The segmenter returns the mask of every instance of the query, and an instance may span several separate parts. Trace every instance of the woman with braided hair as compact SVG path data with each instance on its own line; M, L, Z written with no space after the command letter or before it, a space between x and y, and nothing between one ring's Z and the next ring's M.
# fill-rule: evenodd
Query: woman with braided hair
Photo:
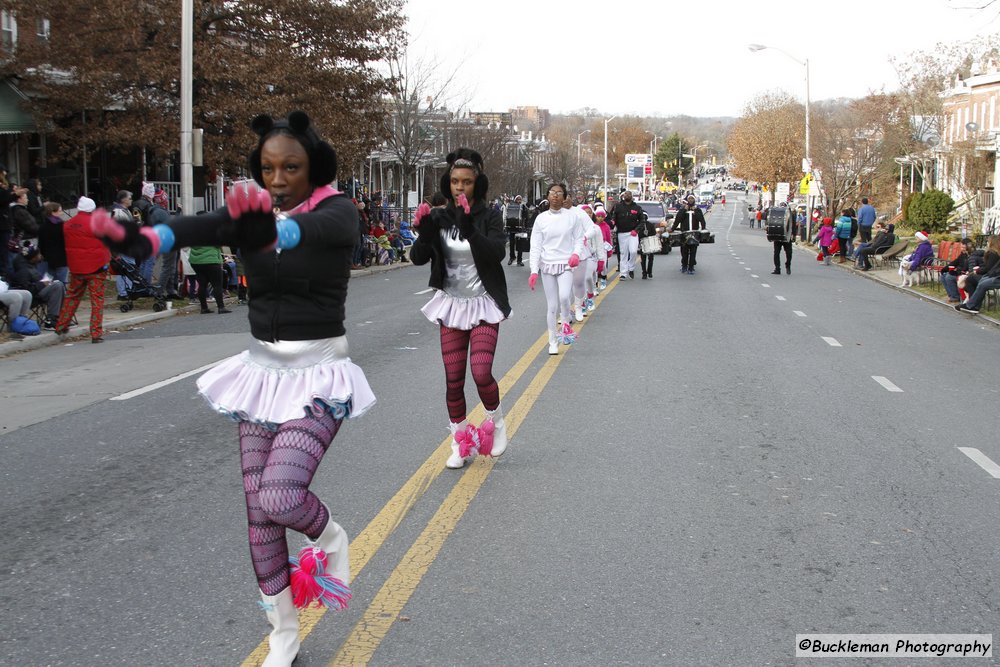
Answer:
M219 364L199 378L198 388L215 410L237 421L248 519L251 557L271 631L267 667L289 667L299 651L297 608L315 602L342 609L350 598L347 534L330 516L330 510L309 489L313 476L345 418L361 416L376 401L361 369L350 361L344 327L346 294L358 224L357 211L350 198L329 186L336 176L336 152L319 136L305 113L298 111L279 121L261 114L250 124L259 141L248 160L255 183L237 186L227 195L227 208L200 216L184 216L151 228L113 222L107 215L95 214L94 229L112 249L140 259L181 246L228 245L241 250L249 292L250 349ZM311 543L290 566L286 530L304 533Z
M500 456L507 447L506 427L500 402L499 389L492 370L500 323L511 314L502 264L507 239L501 214L487 205L488 180L484 172L481 156L473 150L461 148L447 156L448 169L442 177L439 189L447 201L446 206L432 209L425 203L419 207L415 219L420 232L410 251L410 260L417 266L431 263L430 287L435 288L435 294L421 310L428 319L439 326L447 389L446 398L452 435L451 454L444 465L453 469L460 469L478 453ZM488 417L479 429L468 424L465 388L467 358L471 363L472 375Z

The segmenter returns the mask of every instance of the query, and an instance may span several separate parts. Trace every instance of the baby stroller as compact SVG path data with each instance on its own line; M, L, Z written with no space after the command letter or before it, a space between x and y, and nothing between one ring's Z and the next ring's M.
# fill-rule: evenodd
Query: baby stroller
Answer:
M127 300L119 305L122 313L130 312L134 307L133 301L138 298L149 297L154 298L153 309L156 313L165 310L167 304L162 287L151 285L142 275L138 266L128 263L116 255L111 258L110 264L113 271L126 279L126 292Z

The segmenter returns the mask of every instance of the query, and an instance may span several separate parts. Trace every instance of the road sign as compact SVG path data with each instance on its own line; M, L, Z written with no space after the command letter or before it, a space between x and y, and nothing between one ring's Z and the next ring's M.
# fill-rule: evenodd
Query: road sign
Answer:
M643 166L648 164L652 164L652 156L648 154L626 154L625 161L626 166L638 165Z
M787 201L789 196L790 190L790 183L786 182L779 182L776 187L775 194L775 201L779 202L783 202Z

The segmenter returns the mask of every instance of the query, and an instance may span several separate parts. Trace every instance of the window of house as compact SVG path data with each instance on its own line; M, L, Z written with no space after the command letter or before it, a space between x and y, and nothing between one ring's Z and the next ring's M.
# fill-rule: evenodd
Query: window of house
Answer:
M36 34L39 39L47 41L50 35L50 21L46 18L38 18L36 22Z
M14 47L16 43L17 31L16 21L13 15L5 10L0 13L0 48L9 53L13 52Z

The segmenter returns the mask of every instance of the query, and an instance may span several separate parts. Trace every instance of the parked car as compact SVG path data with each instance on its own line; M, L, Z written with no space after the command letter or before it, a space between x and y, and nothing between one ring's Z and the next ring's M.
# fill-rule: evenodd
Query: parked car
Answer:
M646 214L648 220L656 226L665 225L667 221L673 219L674 213L667 211L663 203L658 201L638 201L637 203L643 210ZM672 249L670 244L660 237L661 248L660 249L660 254L668 254Z

